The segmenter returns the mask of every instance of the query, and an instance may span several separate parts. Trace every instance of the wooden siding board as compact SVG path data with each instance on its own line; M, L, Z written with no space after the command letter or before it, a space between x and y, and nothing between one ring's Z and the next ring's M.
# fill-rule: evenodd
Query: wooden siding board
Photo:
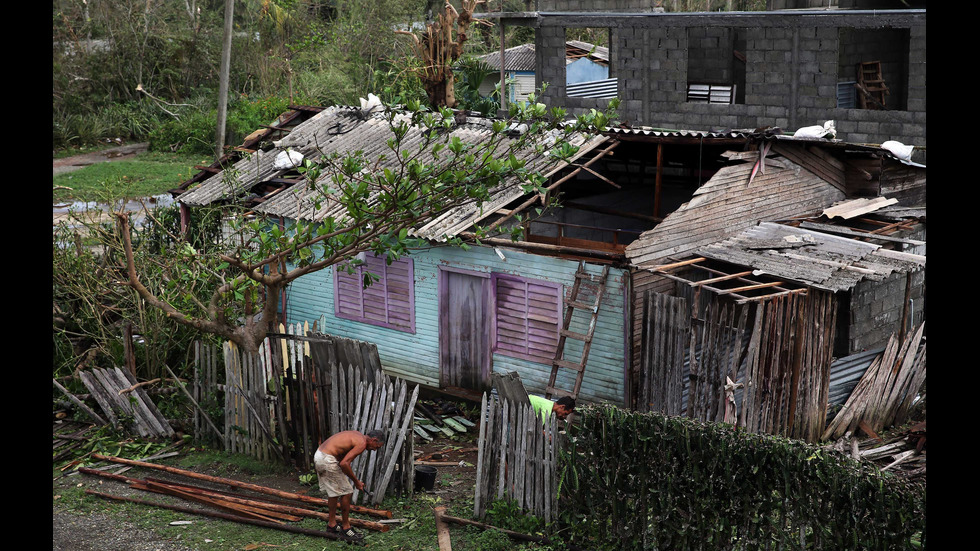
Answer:
M507 261L503 261L488 247L471 247L469 251L444 245L413 254L414 266L415 334L340 318L334 316L333 269L325 270L305 276L292 284L287 293L288 320L294 323L300 321L317 322L321 331L377 344L379 356L387 374L429 386L439 387L438 309L437 274L439 267L450 267L488 274L492 272L562 284L564 294L573 284L577 262L504 249ZM610 275L600 311L580 398L587 401L604 401L622 405L624 397L625 319L623 287L626 272L613 270ZM551 373L550 361L536 361L499 354L493 354L493 371L500 373L517 371L529 392L543 395ZM574 384L574 375L560 373L558 383L569 388ZM588 321L573 319L572 330L585 333ZM581 354L581 344L569 342L569 354ZM597 275L602 271L600 266L588 265L589 272Z
M749 187L748 178L753 164L747 163L723 168L697 191L690 201L666 217L660 225L644 234L635 242L627 247L627 254L635 264L642 264L687 252L700 245L729 237L761 220L790 217L825 207L844 198L844 193L802 167L784 159L787 169L767 168L767 174L757 174ZM691 227L698 227L698 232L690 232Z

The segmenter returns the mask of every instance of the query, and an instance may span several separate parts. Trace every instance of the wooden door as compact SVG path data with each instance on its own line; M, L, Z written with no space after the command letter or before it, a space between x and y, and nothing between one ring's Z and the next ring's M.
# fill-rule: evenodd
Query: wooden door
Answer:
M490 336L492 309L490 302L490 279L488 274L442 268L439 273L440 381L441 387L457 387L466 389L483 390L489 387L491 369L491 347Z

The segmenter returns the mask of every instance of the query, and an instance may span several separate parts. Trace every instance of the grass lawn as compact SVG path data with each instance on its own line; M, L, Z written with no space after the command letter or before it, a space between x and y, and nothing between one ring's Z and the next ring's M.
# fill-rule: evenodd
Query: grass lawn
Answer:
M193 166L210 164L212 159L192 156L152 152L145 152L129 160L96 163L71 172L55 176L53 182L53 199L55 203L77 201L102 201L155 196L175 187L198 172ZM62 187L70 189L58 189Z

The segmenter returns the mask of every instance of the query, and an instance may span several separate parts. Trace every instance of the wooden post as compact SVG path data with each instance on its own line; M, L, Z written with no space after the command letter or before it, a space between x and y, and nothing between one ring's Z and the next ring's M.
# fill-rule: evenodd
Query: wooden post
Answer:
M902 313L901 323L898 334L899 341L904 341L906 335L910 312L909 311L909 306L911 299L912 272L908 272L906 275L906 282L904 299Z
M506 110L506 88L505 65L505 26L501 18L498 23L500 30L500 110ZM501 13L503 10L503 2L500 3Z
M89 415L98 425L107 425L106 421L91 409L73 395L65 388L54 379L53 380L53 385L58 389L73 403Z
M439 506L434 509L435 521L437 532L438 542L440 551L452 551L451 540L448 526L443 518L446 508L443 506Z
M135 357L132 340L133 340L133 327L131 323L126 323L124 327L123 341L124 353L124 364L127 370L136 378L135 363Z
M329 539L342 540L346 541L340 534L333 532L325 532L272 522L246 518L236 515L207 510L153 502L120 496L115 496L86 489L85 494L93 495L107 499L130 502L178 511L183 513L213 517L236 522L249 524L313 536L323 537Z
M662 141L658 143L657 152L657 162L655 182L655 190L653 216L655 217L659 217L662 182L663 158L663 143Z

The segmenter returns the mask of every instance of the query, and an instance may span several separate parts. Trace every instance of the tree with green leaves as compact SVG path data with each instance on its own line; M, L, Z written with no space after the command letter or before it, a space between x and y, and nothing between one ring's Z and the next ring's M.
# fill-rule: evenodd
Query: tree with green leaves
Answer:
M133 227L126 213L117 213L117 230L121 237L122 279L146 305L162 310L172 321L234 342L246 351L256 352L276 318L283 290L298 278L337 264L353 270L361 253L386 254L389 262L428 242L409 236L412 229L452 208L467 205L480 207L502 191L519 187L526 193L544 193L545 171L569 161L583 141L611 122L608 113L594 111L567 122L564 110L532 102L511 106L510 119L492 121L487 138L478 143L465 143L454 131L457 115L447 108L432 112L415 100L400 111L386 106L383 116L390 131L385 154L373 158L358 150L305 159L299 170L305 175L304 188L313 197L307 206L322 214L313 221L294 220L284 228L275 219L236 224L235 247L207 252L176 242L169 252L152 260L164 274L151 286L145 278L139 250L132 244ZM214 283L211 296L198 296L194 288L203 289L202 279ZM451 237L447 245L467 247L460 237ZM477 238L487 236L484 228L476 228ZM519 224L510 232L514 239L520 235Z

